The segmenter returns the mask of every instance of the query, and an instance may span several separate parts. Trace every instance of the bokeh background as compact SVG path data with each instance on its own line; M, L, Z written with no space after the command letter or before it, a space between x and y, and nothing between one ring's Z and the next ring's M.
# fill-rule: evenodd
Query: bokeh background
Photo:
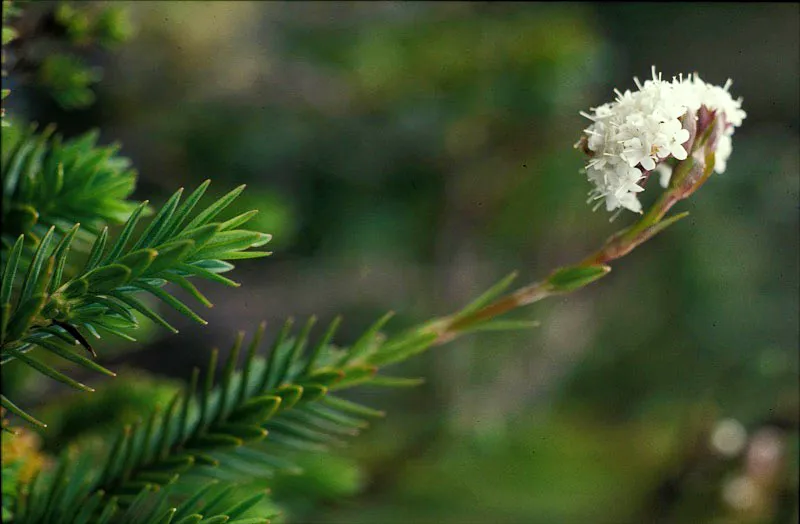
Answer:
M234 212L258 208L255 227L273 234L273 257L238 264L239 289L207 288L216 306L203 314L210 326L200 328L173 316L181 335L146 329L139 344L108 345L108 366L126 366L139 385L155 379L186 380L193 365L204 365L212 345L226 346L237 330L315 314L325 321L340 313L346 318L338 342L348 343L387 309L399 313L390 330L454 310L514 269L526 283L589 252L633 216L609 224L607 214L585 205L589 184L579 172L583 159L572 147L587 122L577 113L605 102L656 67L667 76L697 71L706 81L721 84L729 77L749 116L736 134L728 170L678 207L692 215L615 265L611 276L575 294L538 303L524 313L542 326L519 334L489 333L462 338L401 366L401 373L426 377L416 389L361 392L360 400L389 412L347 449L306 460L307 477L279 477L268 482L290 523L474 523L796 522L798 453L798 221L800 174L800 7L795 3L682 3L112 2L127 7L136 36L116 51L86 56L104 70L93 107L72 113L32 91L9 99L16 111L33 121L55 121L68 136L99 127L102 142L120 141L141 174L136 196L158 205L179 186L193 187L210 177L219 196L241 182L249 186ZM129 403L158 389L125 385L117 395ZM51 402L54 389L38 388L40 404ZM80 431L63 426L61 436Z

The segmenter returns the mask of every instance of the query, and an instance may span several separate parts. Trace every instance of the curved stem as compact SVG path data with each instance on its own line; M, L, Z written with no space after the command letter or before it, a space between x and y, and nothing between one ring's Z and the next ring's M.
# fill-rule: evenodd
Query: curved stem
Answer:
M426 325L422 332L437 334L432 345L440 345L452 340L469 328L499 316L510 311L554 295L567 293L580 289L602 276L611 269L605 265L626 255L651 238L688 214L683 212L664 221L664 217L674 204L689 196L693 191L688 191L683 187L674 186L661 194L659 198L635 224L612 235L601 248L586 257L576 264L555 270L547 279L530 284L499 298L491 303L478 310L465 315L458 313L440 318ZM605 271L591 278L568 285L556 286L550 278L560 270L569 269L579 269L605 268ZM691 165L687 164L680 165L675 169L690 169ZM706 175L697 185L705 181Z

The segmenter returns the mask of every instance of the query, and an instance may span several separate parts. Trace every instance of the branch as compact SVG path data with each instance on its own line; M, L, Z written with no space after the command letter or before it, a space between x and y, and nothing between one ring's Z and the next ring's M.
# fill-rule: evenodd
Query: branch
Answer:
M234 268L227 260L267 256L268 252L247 250L266 244L271 235L236 228L247 222L256 213L248 212L223 222L212 222L245 188L240 186L213 203L193 218L188 218L210 184L205 181L181 204L182 190L177 191L154 217L138 238L133 239L133 232L147 204L143 202L134 210L117 239L108 247L107 227L95 240L85 266L73 278L63 279L63 271L78 225L74 225L55 247L51 248L54 232L53 227L44 235L22 278L17 278L17 271L25 268L20 262L25 241L23 235L17 239L2 270L0 293L2 309L0 340L0 363L4 364L16 358L44 374L78 389L91 390L27 354L36 346L90 369L114 376L112 372L71 350L78 341L94 356L88 337L100 338L100 332L133 341L129 333L138 326L134 313L142 314L170 330L177 332L165 319L140 301L136 296L142 293L152 294L180 313L200 323L206 322L188 306L163 289L167 283L175 283L209 308L212 303L194 287L189 278L197 277L232 286L238 283L219 275ZM16 413L15 406L3 396L3 407Z

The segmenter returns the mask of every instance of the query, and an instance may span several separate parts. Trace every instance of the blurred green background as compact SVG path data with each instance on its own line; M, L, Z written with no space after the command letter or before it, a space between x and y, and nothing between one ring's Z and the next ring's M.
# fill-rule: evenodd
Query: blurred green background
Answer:
M235 212L258 207L257 227L274 235L272 258L239 263L240 289L207 288L216 306L203 314L210 326L197 328L174 316L180 336L152 329L136 344L116 346L108 365L137 367L152 376L186 380L192 365L203 365L212 346L225 346L239 328L251 330L262 318L275 325L287 316L346 317L339 341L346 344L386 309L399 312L393 329L454 310L513 269L525 283L589 252L633 216L608 224L608 214L585 205L589 184L579 172L584 159L572 148L587 122L577 113L612 99L612 88L634 88L632 77L647 78L653 64L667 77L691 71L720 86L730 76L749 116L736 134L729 168L678 208L692 216L614 265L613 274L576 295L540 302L525 313L543 324L533 332L468 336L403 365L402 373L426 377L426 384L413 390L363 391L361 401L387 410L389 416L334 455L306 459L307 480L287 476L268 483L291 523L478 523L788 522L796 520L798 472L798 195L800 180L800 7L796 4L349 2L112 2L127 7L137 33L118 51L87 56L104 70L93 107L70 113L32 91L8 100L30 120L57 122L68 136L99 126L103 142L119 140L141 173L136 197L159 204L179 186L193 187L209 177L218 195L243 182L249 185ZM40 401L47 402L55 389L44 389Z

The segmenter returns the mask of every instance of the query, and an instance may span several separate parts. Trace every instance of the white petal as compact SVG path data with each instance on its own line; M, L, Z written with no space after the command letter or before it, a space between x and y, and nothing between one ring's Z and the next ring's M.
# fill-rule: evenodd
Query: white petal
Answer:
M670 152L675 158L679 160L683 160L687 158L688 154L684 147L682 145L676 144L671 148Z
M650 155L644 157L641 161L641 165L648 171L649 171L653 170L656 166L655 162Z

